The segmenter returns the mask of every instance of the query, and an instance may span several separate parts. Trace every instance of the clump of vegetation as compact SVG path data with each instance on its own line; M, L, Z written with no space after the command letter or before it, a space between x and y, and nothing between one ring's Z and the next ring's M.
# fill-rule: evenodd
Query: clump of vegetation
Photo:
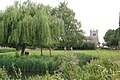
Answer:
M11 52L17 51L13 48L0 48L0 53Z
M119 64L115 63L111 60L105 59L107 58L95 57L83 54L69 53L67 53L63 56L56 57L38 56L21 56L17 57L9 56L9 58L8 59L8 55L4 56L0 56L0 63L1 61L3 66L4 65L6 70L10 69L14 64L14 67L13 68L16 73L22 72L22 70L27 72L28 71L34 71L36 70L40 72L45 74L40 76L38 75L34 77L29 77L26 79L31 80L49 80L53 79L58 80L71 80L75 79L88 80L97 80L102 79L100 80L108 79L113 80L120 79L120 68ZM22 79L21 75L20 78L18 75L17 79L21 79L22 80ZM0 71L1 72L0 74L4 74L4 71ZM2 62L2 59L4 59L5 62ZM10 61L9 62L5 61L5 59ZM9 77L5 76L5 79ZM4 77L4 75L0 75L3 77Z
M111 29L108 30L105 34L104 39L106 43L106 46L110 47L113 48L111 47L118 49L120 48L120 27L114 30L113 28L113 30ZM120 23L119 24L120 26Z
M0 79L4 79L4 80L8 79L8 76L6 70L4 68L0 68Z
M91 42L85 42L80 48L80 49L85 50L95 50L97 46L96 45L95 43Z
M84 53L81 53L77 54L77 56L79 61L78 65L82 67L83 66L87 65L87 63L89 63L93 60L99 59L99 57L98 56L86 55Z
M13 71L15 69L17 71L19 71L19 69L23 72L39 72L39 74L45 74L47 69L49 72L49 73L53 74L56 69L57 71L58 67L58 59L60 59L55 57L57 56L53 57L55 56L51 57L47 56L34 56L36 55L32 56L22 56L16 57L8 55L3 55L5 56L1 55L0 56L0 67L3 67L4 66L6 70L10 72ZM14 69L12 68L14 67Z
M63 62L59 70L60 72L59 74L61 78L65 79L66 80L66 79L71 80L77 79L86 80L97 80L102 79L100 80L109 79L113 80L120 79L120 69L119 64L116 64L111 61L107 59L100 58L100 59L93 60L85 65L81 66L79 66L79 57L77 57L77 54L71 54L73 55L69 54L71 55L66 56L65 60L63 60Z

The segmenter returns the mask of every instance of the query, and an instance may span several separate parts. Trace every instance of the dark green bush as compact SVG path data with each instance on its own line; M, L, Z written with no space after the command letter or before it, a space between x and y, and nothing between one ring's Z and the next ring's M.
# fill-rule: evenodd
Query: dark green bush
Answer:
M86 63L90 63L92 60L99 59L99 57L90 55L85 55L84 53L81 53L77 54L77 56L79 61L78 65L82 67L83 66L88 64Z
M49 73L53 73L54 71L58 69L58 61L57 60L58 58L46 56L36 56L38 57L34 56L24 56L14 57L7 55L0 55L0 67L3 67L4 66L6 70L10 72L10 71L14 71L14 68L18 73L19 69L23 72L38 72L40 74L45 74L47 69L49 71Z
M13 48L12 48L0 48L0 53L11 52L13 52L17 50Z
M50 60L48 63L48 69L49 73L53 74L53 71L58 69L58 65L57 61Z
M92 50L96 49L96 44L92 42L86 42L78 49L88 50Z
M61 79L64 80L119 80L120 78L120 65L115 63L110 60L102 58L94 57L88 55L82 54L75 54L71 53L73 54L66 54L63 56L56 57L40 56L25 56L15 57L7 55L0 55L0 67L5 66L6 70L13 70L15 68L17 72L19 67L20 68L22 72L33 72L35 71L40 73L38 74L45 74L45 75L44 76L40 76L29 78L31 80L41 79L46 80L54 79L61 80ZM58 72L54 74L53 73L56 69L57 71ZM46 74L45 73L46 71L47 69L49 73ZM4 74L4 72L1 72L0 75L1 78L1 74ZM52 75L48 74L51 73L54 75ZM10 66L14 66L14 68L12 67ZM86 64L85 62L86 60ZM2 77L4 77L3 75ZM13 69L10 69L11 68Z

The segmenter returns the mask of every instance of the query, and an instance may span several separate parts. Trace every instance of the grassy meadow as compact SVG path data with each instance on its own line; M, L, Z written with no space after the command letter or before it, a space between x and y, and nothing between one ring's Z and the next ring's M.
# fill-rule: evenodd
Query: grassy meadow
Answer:
M66 51L66 52L63 50L52 50L51 52L52 56L57 56L64 55L66 53L72 54L73 53L83 53L87 55L98 56L107 58L116 59L120 59L120 51L114 50L78 50ZM41 51L39 50L29 50L29 55L39 55L37 56L41 55ZM15 56L15 53L17 52L7 52L3 53L0 53L0 55L3 54L8 55ZM43 50L43 55L45 56L49 56L50 53L49 50ZM16 51L19 53L20 55L20 51Z

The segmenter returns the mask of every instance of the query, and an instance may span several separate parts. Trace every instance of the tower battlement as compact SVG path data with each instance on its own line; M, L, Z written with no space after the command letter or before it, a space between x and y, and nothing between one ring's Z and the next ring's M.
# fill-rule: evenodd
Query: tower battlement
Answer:
M90 30L90 36L87 37L87 41L94 42L97 46L99 43L98 34L98 30Z

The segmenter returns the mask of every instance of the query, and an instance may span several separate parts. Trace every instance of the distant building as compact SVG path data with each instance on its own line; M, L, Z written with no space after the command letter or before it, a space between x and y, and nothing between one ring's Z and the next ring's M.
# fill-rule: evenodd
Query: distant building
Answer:
M90 36L86 36L86 41L91 42L93 42L97 45L99 45L98 32L98 30L90 30Z

